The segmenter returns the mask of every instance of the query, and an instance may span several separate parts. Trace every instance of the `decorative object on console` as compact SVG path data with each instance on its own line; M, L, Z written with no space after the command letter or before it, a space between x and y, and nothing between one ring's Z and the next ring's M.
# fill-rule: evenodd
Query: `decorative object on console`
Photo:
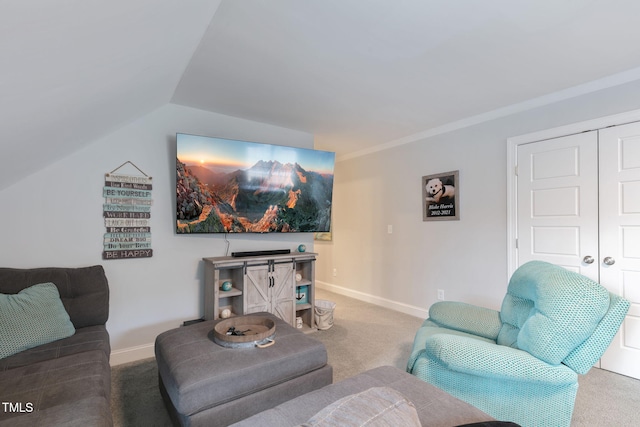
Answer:
M459 210L459 171L447 172L429 175L422 177L422 193L423 221L450 220L459 220L460 215Z
M221 290L224 291L230 291L232 288L232 283L229 281L224 281L221 286Z
M176 139L177 164L176 191L176 233L229 233L306 232L326 232L330 230L335 153L310 149L191 135L177 133Z
M308 297L308 287L309 286L306 285L302 286L297 286L296 289L296 304L306 304L309 302Z
M231 310L227 308L226 308L222 310L221 309L220 317L225 319L231 317Z
M306 245L302 244L300 244L297 249L299 253L300 252L305 252L306 250Z
M150 222L150 214L152 202L152 178L130 161L127 161L109 173L105 174L105 184L103 190L103 196L105 200L103 207L103 213L106 230L103 243L104 249L102 256L104 260L139 258L145 258L152 257ZM114 172L128 164L132 165L145 176L135 176L119 174L114 176Z

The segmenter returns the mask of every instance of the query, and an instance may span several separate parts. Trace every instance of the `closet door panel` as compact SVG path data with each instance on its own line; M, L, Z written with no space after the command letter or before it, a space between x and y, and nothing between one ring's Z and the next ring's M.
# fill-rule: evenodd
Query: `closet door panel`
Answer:
M598 263L592 264L583 261L586 255L598 259L598 239L597 152L597 131L578 134L518 146L517 158L518 264L521 265L531 260L544 260L583 274L598 281Z
M601 360L602 368L640 379L640 301L640 123L633 123L600 130L600 241L601 245L600 268L601 284L612 292L622 296L631 302L631 307L616 338Z

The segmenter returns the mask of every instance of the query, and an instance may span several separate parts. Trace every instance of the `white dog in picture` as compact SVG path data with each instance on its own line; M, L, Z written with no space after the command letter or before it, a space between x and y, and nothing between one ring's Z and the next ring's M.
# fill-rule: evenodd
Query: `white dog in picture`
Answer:
M453 198L455 194L455 187L451 185L443 185L442 181L438 178L434 178L427 181L426 186L426 191L427 195L426 200L428 202L433 202L438 203L441 198Z

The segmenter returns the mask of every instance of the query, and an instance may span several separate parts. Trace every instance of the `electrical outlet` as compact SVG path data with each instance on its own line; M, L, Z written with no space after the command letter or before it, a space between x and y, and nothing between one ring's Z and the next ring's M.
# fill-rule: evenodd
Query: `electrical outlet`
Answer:
M388 234L392 234L393 232L393 227L392 225L388 225L387 228L387 230Z
M337 268L334 268L333 271L333 277L336 277L338 273Z
M443 301L445 298L444 294L444 290L440 289L438 289L437 292L437 299Z

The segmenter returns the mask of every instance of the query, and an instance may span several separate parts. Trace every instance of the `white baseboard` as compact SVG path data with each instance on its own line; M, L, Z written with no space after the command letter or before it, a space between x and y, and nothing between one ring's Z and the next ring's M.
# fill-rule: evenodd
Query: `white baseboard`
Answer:
M397 311L420 318L424 319L428 317L428 309L423 308L395 301L328 283L316 280L316 285L318 288L333 292ZM112 350L110 360L110 365L115 366L148 358L155 357L154 344L152 343L113 351Z
M315 283L318 289L322 289L370 303L397 311L420 318L425 319L428 317L428 308L419 307L395 301L347 288L321 281L317 280Z
M110 362L110 366L116 366L122 364L136 361L153 357L155 357L154 345L153 343L117 350L111 351Z

